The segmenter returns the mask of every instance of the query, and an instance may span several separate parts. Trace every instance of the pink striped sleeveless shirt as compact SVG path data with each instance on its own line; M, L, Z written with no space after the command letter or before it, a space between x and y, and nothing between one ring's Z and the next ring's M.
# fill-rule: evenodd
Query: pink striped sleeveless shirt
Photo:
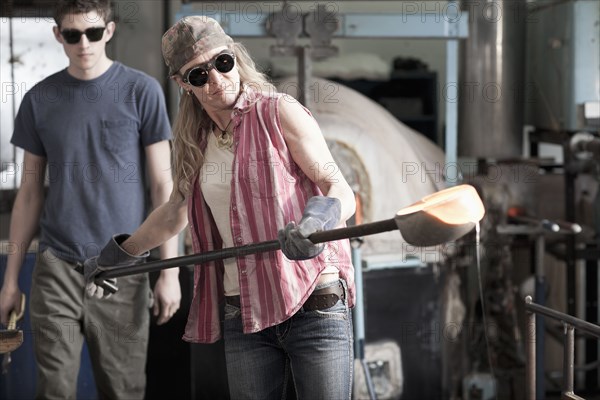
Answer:
M230 215L232 235L236 246L276 239L278 230L290 221L299 221L309 197L322 194L318 188L293 161L284 140L278 114L278 102L287 100L280 94L269 94L256 92L246 87L233 110L234 152ZM320 273L329 265L334 265L340 272L340 276L348 283L350 308L354 305L354 272L350 257L350 246L348 240L327 243L324 253L307 261L290 261L279 250L237 258L239 276L242 320L245 333L256 332L283 322L297 312L314 289ZM218 261L195 266L193 298L183 339L191 342L210 343L220 339L219 303L223 301L223 261ZM221 248L222 242L210 211L199 189L198 179L193 180L193 193L188 200L188 215L194 252L203 252ZM202 138L201 149L206 147L206 138Z

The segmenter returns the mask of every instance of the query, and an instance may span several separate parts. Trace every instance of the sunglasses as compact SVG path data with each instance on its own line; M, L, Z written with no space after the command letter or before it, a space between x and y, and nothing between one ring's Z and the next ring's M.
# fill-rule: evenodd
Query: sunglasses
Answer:
M203 87L208 81L208 76L210 71L214 68L220 73L226 73L231 71L235 65L235 54L228 52L222 52L214 57L209 61L191 68L183 74L183 81L187 84L197 87Z
M96 42L102 39L106 27L92 27L87 29L83 32L76 29L65 29L60 32L63 37L68 44L77 44L81 40L81 36L84 34L90 42Z

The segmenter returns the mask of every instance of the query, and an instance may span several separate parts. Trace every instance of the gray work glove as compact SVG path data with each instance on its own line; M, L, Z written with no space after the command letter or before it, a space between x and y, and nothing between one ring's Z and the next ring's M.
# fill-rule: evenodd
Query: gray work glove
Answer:
M302 218L297 226L294 222L288 223L284 229L279 230L278 237L282 251L287 258L291 260L306 260L318 256L323 250L325 246L324 243L318 244L314 244L307 238L313 233L320 231L329 230L335 227L339 222L341 214L341 202L337 198L322 196L314 196L310 198L305 207Z
M83 272L86 285L86 291L89 296L94 296L98 298L108 298L112 293L104 290L100 283L95 283L95 276L103 271L130 266L143 262L149 254L149 251L139 256L135 256L128 253L119 245L131 236L127 234L120 234L112 237L104 248L100 252L98 256L86 260L83 265ZM114 286L116 282L116 278L113 278L104 280Z

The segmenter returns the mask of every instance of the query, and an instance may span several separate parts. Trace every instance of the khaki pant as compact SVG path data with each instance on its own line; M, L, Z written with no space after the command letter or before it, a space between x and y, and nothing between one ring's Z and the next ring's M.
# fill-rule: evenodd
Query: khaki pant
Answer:
M37 366L37 378L36 399L75 399L83 339L87 342L99 399L144 399L146 380L145 372L147 353L151 297L147 274L142 274L117 279L119 291L108 299L97 299L86 296L83 276L75 271L73 265L57 258L49 249L38 255L33 273L30 306L30 311L34 340L34 348Z

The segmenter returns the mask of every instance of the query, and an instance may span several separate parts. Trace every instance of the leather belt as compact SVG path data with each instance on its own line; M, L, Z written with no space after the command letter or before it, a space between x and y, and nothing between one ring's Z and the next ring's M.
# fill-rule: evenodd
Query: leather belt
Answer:
M342 284L339 280L335 285L316 290L311 294L302 307L304 311L308 311L321 310L329 308L336 304L340 299L345 300L345 291ZM226 303L237 307L241 307L240 296L226 296L225 299Z

